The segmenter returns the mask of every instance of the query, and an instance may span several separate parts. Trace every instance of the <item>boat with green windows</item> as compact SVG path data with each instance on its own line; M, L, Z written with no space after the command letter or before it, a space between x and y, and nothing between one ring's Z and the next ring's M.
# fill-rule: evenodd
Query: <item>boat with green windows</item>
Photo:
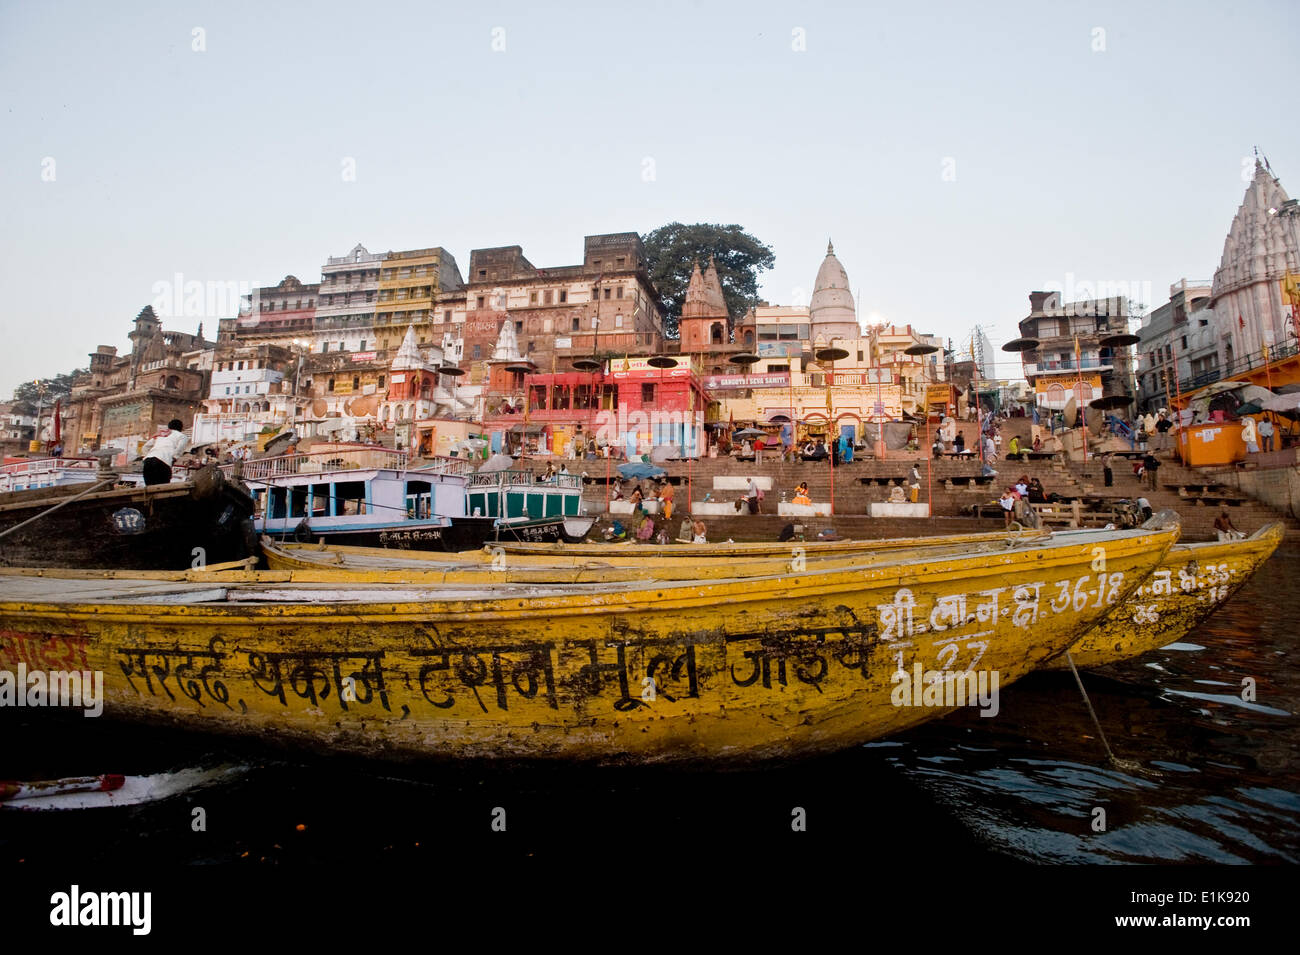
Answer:
M469 458L439 458L408 468L404 454L388 460L334 460L325 455L300 454L270 462L250 461L244 475L257 503L256 531L275 540L308 543L323 541L340 544L412 550L468 551L493 542L553 542L582 540L596 519L583 515L581 478L561 474L543 481L527 469L475 472Z

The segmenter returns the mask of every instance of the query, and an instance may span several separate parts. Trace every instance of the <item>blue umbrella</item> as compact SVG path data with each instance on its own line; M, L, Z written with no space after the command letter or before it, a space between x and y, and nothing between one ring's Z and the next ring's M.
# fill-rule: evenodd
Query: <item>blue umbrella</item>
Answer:
M642 462L630 462L619 465L617 469L621 477L632 479L652 478L661 476L667 473L664 468Z

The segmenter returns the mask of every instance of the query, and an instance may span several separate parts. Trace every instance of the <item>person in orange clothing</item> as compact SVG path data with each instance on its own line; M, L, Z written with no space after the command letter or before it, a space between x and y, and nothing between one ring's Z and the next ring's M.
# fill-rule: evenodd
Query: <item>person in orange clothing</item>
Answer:
M661 488L659 496L660 497L662 513L665 520L671 519L673 510L673 506L674 490L673 485L665 480Z
M796 487L792 501L793 504L802 505L811 505L811 500L809 496L808 486L806 482L800 482Z

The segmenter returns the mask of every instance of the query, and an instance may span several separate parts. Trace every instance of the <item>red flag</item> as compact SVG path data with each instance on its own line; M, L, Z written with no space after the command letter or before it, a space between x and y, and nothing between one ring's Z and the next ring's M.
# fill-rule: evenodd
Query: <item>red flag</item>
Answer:
M1244 330L1245 326L1244 319L1239 312L1239 327Z

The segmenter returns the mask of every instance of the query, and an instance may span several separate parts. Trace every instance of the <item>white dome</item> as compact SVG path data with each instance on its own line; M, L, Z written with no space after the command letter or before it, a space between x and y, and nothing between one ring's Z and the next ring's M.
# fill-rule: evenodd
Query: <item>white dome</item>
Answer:
M818 271L810 304L810 318L812 335L824 335L827 340L856 338L861 333L846 271L834 254L833 245L828 242L827 254Z

